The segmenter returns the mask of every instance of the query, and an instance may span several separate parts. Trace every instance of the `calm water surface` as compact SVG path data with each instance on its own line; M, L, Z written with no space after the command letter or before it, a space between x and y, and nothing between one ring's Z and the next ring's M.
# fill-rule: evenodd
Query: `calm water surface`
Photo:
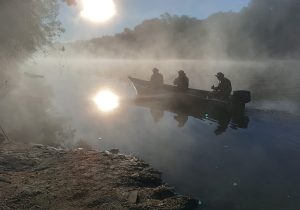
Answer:
M217 64L209 62L141 62L137 63L125 62L116 62L74 63L70 61L53 62L49 64L29 65L32 70L44 74L49 85L53 88L54 104L60 114L66 116L70 119L70 126L76 130L77 145L85 145L99 150L119 148L122 153L133 154L143 159L163 172L164 180L169 184L176 187L177 192L199 198L202 202L201 208L209 210L236 210L295 210L300 209L300 134L299 127L300 123L299 110L299 73L294 71L295 63L279 63L275 64L255 63L221 63ZM208 89L212 83L216 83L214 76L215 72L222 71L232 79L234 89L250 89L253 94L253 102L249 105L245 115L238 119L202 111L198 117L188 116L173 112L164 107L160 109L151 105L134 104L135 93L126 76L130 75L146 79L150 77L152 66L158 66L164 74L166 82L170 83L176 75L176 69L184 68L190 77L192 87L203 89ZM120 105L116 110L106 113L99 111L91 99L99 90L108 89L120 96Z

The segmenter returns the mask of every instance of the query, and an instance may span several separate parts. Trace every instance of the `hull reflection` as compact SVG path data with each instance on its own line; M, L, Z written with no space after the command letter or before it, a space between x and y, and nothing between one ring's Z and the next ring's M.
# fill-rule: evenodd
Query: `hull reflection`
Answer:
M193 104L185 103L181 101L174 98L167 98L147 97L139 97L135 99L135 103L137 106L149 108L151 114L155 122L157 122L163 118L163 113L166 111L175 114L174 118L178 123L178 127L184 127L190 116L191 117L202 120L208 120L217 123L218 125L215 131L216 136L226 132L228 127L235 129L241 128L246 129L249 123L249 119L244 112L232 112L224 107L213 104L201 104L201 106Z

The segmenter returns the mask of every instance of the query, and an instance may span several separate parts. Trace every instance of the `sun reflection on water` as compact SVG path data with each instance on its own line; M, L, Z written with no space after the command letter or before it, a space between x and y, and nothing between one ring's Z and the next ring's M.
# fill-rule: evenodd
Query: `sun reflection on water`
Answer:
M101 90L101 91L97 93L97 94L93 99L94 102L97 106L100 111L105 112L109 112L114 110L119 107L119 96L116 95L116 94L109 90Z

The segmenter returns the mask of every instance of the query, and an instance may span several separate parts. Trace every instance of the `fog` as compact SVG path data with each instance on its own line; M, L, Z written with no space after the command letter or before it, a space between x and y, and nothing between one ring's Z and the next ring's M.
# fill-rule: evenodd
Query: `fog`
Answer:
M110 87L126 101L130 101L134 96L134 92L127 79L129 75L144 79L149 79L152 67L158 67L164 75L166 83L171 84L177 74L177 70L183 69L190 79L190 87L208 90L212 84L216 84L215 73L221 71L232 80L234 90L244 89L252 92L253 99L249 107L255 109L281 111L299 115L299 76L297 56L299 55L299 18L295 12L299 5L297 1L291 0L282 2L277 0L253 1L239 13L217 13L204 20L200 20L190 17L165 14L158 18L144 21L133 29L126 29L121 33L112 36L65 44L57 43L57 37L63 30L57 18L58 10L58 2L54 0L21 2L16 0L9 1L1 0L0 19L1 30L0 39L1 84L0 124L12 139L31 142L44 142L61 145L73 144L81 139L96 138L95 130L100 126L105 128L105 121L112 121L114 117L107 117L98 123L98 111L90 99L99 90L104 87ZM132 135L136 133L134 122L126 122L127 118L120 115L120 123L132 123ZM67 1L68 5L74 5L74 1ZM29 21L23 20L23 16L27 16ZM89 134L92 129L94 134Z
M241 206L250 209L256 209L267 206L271 209L294 209L298 205L299 185L299 165L295 160L299 159L300 85L299 57L300 47L299 15L300 5L298 0L252 0L249 5L237 13L225 12L214 14L203 20L185 16L180 17L175 14L164 14L156 19L146 20L132 29L127 28L120 34L69 43L59 43L59 36L64 30L57 18L60 0L0 0L0 125L11 141L38 143L67 148L84 148L102 150L117 148L123 153L138 156L163 172L164 180L176 188L177 192L209 200L207 209L234 209ZM179 113L163 110L157 110L135 104L135 91L128 79L128 75L148 81L155 66L164 75L165 83L171 84L177 75L178 70L183 69L190 79L190 87L206 90L218 82L214 75L218 72L223 72L232 82L233 90L250 90L252 95L252 100L246 107L246 112L242 119L247 119L244 126L233 125L233 119L229 118L222 122L219 118L207 113L202 117L187 116L183 123L175 118ZM120 107L110 112L101 112L92 99L102 89L108 89L120 97ZM70 7L76 5L76 0L65 0ZM222 133L217 129L223 126Z
M0 46L0 60L1 68L0 75L1 81L0 96L1 94L0 111L0 124L11 140L25 141L30 142L47 142L58 145L61 140L69 137L65 133L62 123L63 116L56 116L53 111L51 101L52 94L50 86L45 85L43 81L37 80L30 80L24 76L20 70L24 63L32 58L31 55L55 38L57 33L61 32L60 24L56 19L58 5L56 1L20 1L14 0L10 1L0 0Z
M123 32L111 36L107 36L86 40L80 41L66 45L74 49L75 54L80 53L89 55L91 54L103 58L137 58L142 59L146 58L157 59L239 59L247 60L252 59L258 60L272 58L278 59L287 58L299 58L300 43L299 38L300 34L299 25L300 20L298 14L300 7L299 1L295 0L289 0L285 1L277 0L252 0L249 4L238 13L228 12L220 12L212 15L205 19L201 20L192 17L166 13L156 18L143 21L133 28L125 28Z
M268 205L277 210L278 202L291 210L297 201L285 200L282 191L296 196L298 192L298 173L292 173L299 167L293 160L297 158L299 153L299 132L297 128L299 124L299 84L295 81L299 74L296 67L300 62L289 60L248 61L182 60L125 60L117 59L104 60L88 57L74 57L69 56L66 48L65 56L55 57L36 57L22 65L21 72L29 72L34 75L42 75L43 79L24 76L29 82L40 81L50 88L52 93L51 103L56 115L63 116L68 119L66 126L75 130L72 141L61 140L64 146L85 148L101 150L117 148L123 153L132 154L141 157L153 166L162 171L168 184L175 186L177 191L187 195L198 196L202 199L210 199L211 203L221 209L228 200L234 200L234 204L239 203L254 208L263 205ZM177 75L177 70L181 68L185 70L191 82L191 87L203 89L209 89L212 84L217 82L214 74L219 71L223 71L227 77L231 79L234 90L241 89L251 90L253 97L252 103L248 104L246 113L250 119L248 129L232 129L228 127L226 132L220 135L215 135L215 131L218 125L216 121L206 119L202 120L190 117L183 127L178 127L178 122L174 120L175 114L165 111L161 120L155 121L152 116L149 108L139 107L131 102L136 93L127 78L128 75L148 80L154 66L160 69L165 77L165 81L170 84ZM121 97L121 103L119 108L112 112L106 113L99 111L91 99L98 91L108 88ZM258 192L259 199L248 196L253 191ZM240 191L232 188L232 182L238 183ZM282 92L277 90L278 85L282 88ZM288 90L290 95L282 94ZM241 190L248 193L242 195ZM211 206L207 209L216 209Z
M140 132L144 133L150 125L155 125L149 114L149 110L137 108L133 102L135 91L127 77L132 76L143 79L149 79L151 75L151 70L154 66L160 69L165 78L166 83L171 84L177 74L177 70L184 69L190 79L190 87L195 88L209 90L211 85L217 83L215 73L222 70L227 77L231 79L234 90L246 89L252 92L252 102L247 106L249 110L256 110L288 113L292 115L299 115L299 85L298 81L299 73L294 67L298 65L298 61L263 61L259 62L247 61L238 61L190 60L170 60L166 61L148 60L103 60L87 58L76 58L66 57L61 59L53 58L41 58L28 62L22 67L22 71L44 76L43 79L26 78L31 81L42 80L46 86L50 87L52 91L51 103L57 115L68 119L68 127L74 129L74 142L85 141L92 145L97 144L97 139L106 135L115 140L122 139L124 146L137 137ZM108 88L121 97L121 104L119 109L112 113L101 113L92 100L97 92ZM171 126L177 127L177 123L167 120L159 123L163 130Z

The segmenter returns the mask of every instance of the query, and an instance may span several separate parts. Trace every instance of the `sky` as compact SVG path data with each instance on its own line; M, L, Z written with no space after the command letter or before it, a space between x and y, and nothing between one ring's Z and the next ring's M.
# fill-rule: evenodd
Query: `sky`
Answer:
M59 19L62 23L66 31L60 38L61 41L67 41L84 40L122 32L124 28L133 28L144 20L158 17L162 14L167 12L172 15L185 15L199 19L203 19L217 12L237 12L249 4L250 0L114 0L117 8L117 14L110 20L104 23L98 23L96 24L84 19L80 15L80 10L79 6L68 6L65 4L60 4L60 10Z

